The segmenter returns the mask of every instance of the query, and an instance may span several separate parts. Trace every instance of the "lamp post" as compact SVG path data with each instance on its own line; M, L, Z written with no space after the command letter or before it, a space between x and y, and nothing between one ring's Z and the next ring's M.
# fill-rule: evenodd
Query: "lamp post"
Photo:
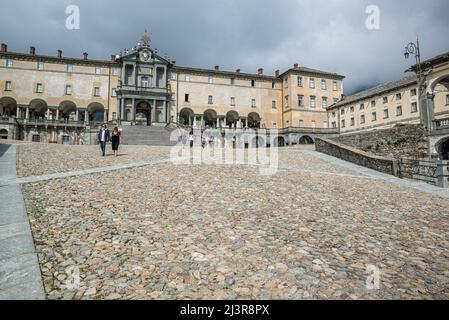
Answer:
M425 91L426 89L425 84L426 80L426 76L423 72L421 62L421 57L419 39L418 37L416 43L411 42L405 47L405 51L404 53L405 59L409 59L411 54L415 56L416 63L416 67L415 71L418 77L418 97L420 104L420 109L425 108L426 118L423 122L427 128L428 134L428 155L431 159L431 144L430 140L431 130L431 122L429 110L427 102L428 97Z

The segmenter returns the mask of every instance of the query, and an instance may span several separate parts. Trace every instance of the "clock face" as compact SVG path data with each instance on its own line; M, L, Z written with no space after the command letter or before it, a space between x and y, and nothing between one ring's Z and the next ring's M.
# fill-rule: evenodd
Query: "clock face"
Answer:
M141 59L144 61L148 61L150 59L150 55L149 51L145 50L141 52Z

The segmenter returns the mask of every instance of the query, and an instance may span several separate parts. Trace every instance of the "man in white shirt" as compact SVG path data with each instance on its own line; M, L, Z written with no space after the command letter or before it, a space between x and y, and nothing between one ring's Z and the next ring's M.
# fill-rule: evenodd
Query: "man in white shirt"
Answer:
M107 155L106 154L106 145L107 143L110 139L110 133L108 129L106 124L104 124L100 130L97 136L102 152L103 156Z

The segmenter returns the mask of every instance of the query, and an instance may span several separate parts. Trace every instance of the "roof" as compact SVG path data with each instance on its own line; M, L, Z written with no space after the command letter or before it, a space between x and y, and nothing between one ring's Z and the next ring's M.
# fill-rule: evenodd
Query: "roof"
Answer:
M110 60L99 60L89 59L85 60L84 58L75 58L65 57L59 58L55 56L41 55L35 55L22 53L12 52L0 52L0 57L25 59L26 60L43 60L58 63L66 63L68 62L76 64L93 65L106 65L110 66L115 65L119 64Z
M365 100L379 95L385 93L392 91L415 84L417 84L418 81L416 76L409 76L398 80L382 84L372 88L355 94L347 97L343 100L342 100L331 106L327 109L332 109L347 105L355 102Z
M345 76L337 74L338 73L332 73L320 70L301 66L296 68L291 68L279 76L282 77L287 74L294 72L295 73L308 74L320 76L325 76L330 78L343 79L345 78Z
M422 68L425 69L429 68L437 64L449 61L449 52L447 52L442 54L441 54L429 59L422 62L421 63ZM405 71L408 72L415 72L417 71L418 65L415 64L407 70Z
M274 76L264 75L245 73L228 71L224 71L212 69L206 69L189 67L175 66L174 65L173 69L179 71L197 73L203 73L219 75L227 76L242 77L253 78L269 80L278 80L280 79Z

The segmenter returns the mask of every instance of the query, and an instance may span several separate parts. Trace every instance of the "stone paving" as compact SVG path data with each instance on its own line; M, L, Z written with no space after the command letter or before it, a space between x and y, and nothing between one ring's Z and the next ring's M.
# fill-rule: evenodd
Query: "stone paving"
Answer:
M261 176L257 166L233 165L176 165L163 163L125 170L85 175L24 185L23 188L47 296L54 299L449 299L449 198L406 186L408 182L384 179L375 174L346 167L314 152L289 148L280 150L280 171L274 176ZM79 148L74 158L60 146L49 146L38 161L19 160L19 171L26 175L54 171L49 164L64 163L55 171L67 171L97 166L98 158L92 154L84 155L82 151L93 147ZM169 153L165 148L147 148L141 155L135 146L125 151L143 160L156 159ZM368 266L379 268L381 285L378 291L366 288ZM80 283L72 287L74 270L79 271ZM35 152L27 147L22 152ZM79 159L87 159L88 165Z

